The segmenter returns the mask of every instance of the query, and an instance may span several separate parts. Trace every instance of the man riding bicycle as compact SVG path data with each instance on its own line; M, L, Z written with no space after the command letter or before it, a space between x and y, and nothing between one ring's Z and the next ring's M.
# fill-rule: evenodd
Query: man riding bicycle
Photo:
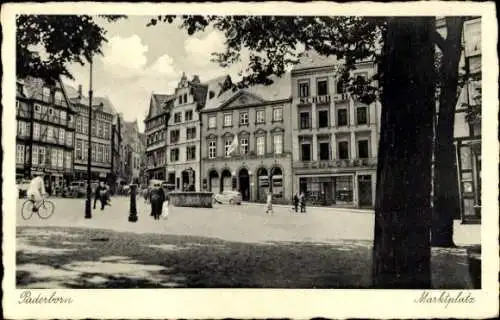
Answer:
M43 173L36 173L35 176L30 182L27 192L27 196L29 200L33 203L33 212L36 212L40 206L42 202L42 201L47 194L45 188L43 177Z

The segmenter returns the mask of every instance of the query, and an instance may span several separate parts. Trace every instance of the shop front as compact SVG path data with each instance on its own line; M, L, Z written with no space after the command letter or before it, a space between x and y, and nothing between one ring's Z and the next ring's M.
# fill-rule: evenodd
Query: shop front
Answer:
M306 177L299 177L299 192L303 192L306 196L307 202L309 205L332 206L330 205L353 206L354 204L354 174L348 175L330 175Z

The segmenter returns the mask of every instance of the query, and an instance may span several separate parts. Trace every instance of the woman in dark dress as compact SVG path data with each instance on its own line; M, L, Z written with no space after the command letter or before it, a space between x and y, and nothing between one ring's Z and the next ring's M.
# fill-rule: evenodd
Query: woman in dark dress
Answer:
M150 191L150 199L152 214L155 220L159 220L160 216L161 216L163 203L165 200L165 194L160 184L154 184Z

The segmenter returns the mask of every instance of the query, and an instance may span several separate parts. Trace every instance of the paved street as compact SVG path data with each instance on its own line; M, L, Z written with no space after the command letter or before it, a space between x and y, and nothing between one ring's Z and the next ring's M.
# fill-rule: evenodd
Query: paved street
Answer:
M93 210L93 219L84 219L84 199L52 199L56 204L55 214L49 220L42 220L35 216L29 220L18 219L17 252L17 284L23 287L185 287L278 287L319 288L370 287L371 249L373 237L373 214L369 211L323 208L310 208L305 215L296 214L287 206L276 206L274 215L266 215L262 205L244 204L240 206L219 205L212 209L172 208L168 220L155 221L150 217L142 200L138 201L139 222L128 223L129 202L126 197L114 197L110 208ZM438 288L471 288L472 284L469 276L465 249L434 249L433 254L434 286ZM463 226L456 223L455 231L457 245L479 244L479 226ZM18 200L18 218L22 201Z

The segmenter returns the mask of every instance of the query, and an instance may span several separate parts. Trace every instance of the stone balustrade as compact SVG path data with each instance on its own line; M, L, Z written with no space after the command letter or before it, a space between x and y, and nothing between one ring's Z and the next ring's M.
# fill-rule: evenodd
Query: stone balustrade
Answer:
M170 200L169 200L171 204L177 207L193 207L212 208L213 198L213 192L171 192L169 194Z

